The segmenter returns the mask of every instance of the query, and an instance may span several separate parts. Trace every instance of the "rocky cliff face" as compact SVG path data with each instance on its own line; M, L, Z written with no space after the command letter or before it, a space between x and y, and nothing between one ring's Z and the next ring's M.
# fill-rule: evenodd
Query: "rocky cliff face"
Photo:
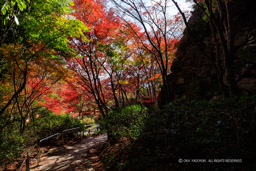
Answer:
M192 43L188 40L187 36L184 36L179 43L176 55L176 59L173 64L171 70L172 73L168 76L169 92L168 102L175 100L184 96L188 99L207 99L209 100L222 94L218 85L216 73L209 62ZM235 35L235 50L236 52L233 66L235 71L237 85L244 95L256 93L256 19L256 6L253 0L239 0L233 2L232 9L232 19L234 24L233 28ZM203 21L202 14L199 10L195 10L189 22L190 23L194 38L203 45L204 51L214 57L214 45L211 40L211 33L208 24ZM158 97L158 102L159 106L163 106L166 93L162 90Z

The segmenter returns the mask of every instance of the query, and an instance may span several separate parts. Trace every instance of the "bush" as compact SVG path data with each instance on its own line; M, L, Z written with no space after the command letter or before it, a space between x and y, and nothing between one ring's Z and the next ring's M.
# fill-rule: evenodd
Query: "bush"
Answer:
M256 100L255 96L246 96L242 97L237 97L219 100L212 103L197 100L187 101L183 98L171 103L159 112L152 113L145 124L145 128L131 151L134 156L129 157L130 160L129 167L134 168L139 165L145 168L153 168L151 167L164 168L169 167L171 162L174 167L182 167L178 164L178 158L195 159L227 159L231 158L238 159L243 159L243 163L231 165L214 163L214 166L217 169L229 167L235 169L240 169L244 167L248 167L255 168L255 164L253 167L253 157L255 160L256 140L256 119L256 111L255 113ZM184 167L189 167L185 169L199 169L198 167L205 167L203 170L213 165L207 164L192 165L181 165ZM132 160L136 155L136 160L144 160L139 163ZM163 163L160 165L157 163Z
M236 97L229 99L223 99L210 104L206 101L193 101L187 102L182 100L171 103L163 110L163 114L169 117L165 118L172 123L168 126L165 127L170 131L169 135L182 138L181 145L189 147L192 154L193 152L190 147L196 147L201 148L200 154L197 151L197 155L201 155L205 157L209 157L220 156L225 157L232 156L241 157L244 152L249 150L253 146L250 146L253 140L250 136L251 131L250 125L254 125L252 118L255 117L255 109L256 100L255 96L250 97ZM208 148L210 146L214 149Z
M147 109L142 107L139 105L131 105L133 106L128 106L123 108L119 108L115 110L109 111L108 116L100 121L101 130L106 131L107 131L109 138L113 140L118 140L122 137L126 137L132 140L134 140L138 137L139 137L144 127L144 120L147 116Z
M20 135L18 127L14 124L13 124L9 126L11 127L7 127L0 132L0 163L4 165L6 162L13 161L15 158L20 157L21 154L25 147L24 144L24 137L21 135ZM16 128L18 129L15 129Z
M85 118L83 118L82 122L87 125L94 124L95 124L95 120L93 118L87 117Z
M59 133L65 129L79 127L83 130L85 129L85 125L80 119L74 118L68 114L60 115L56 115L52 112L46 108L42 107L36 112L42 115L38 118L31 114L29 123L27 123L25 131L21 134L19 128L20 122L20 118L11 121L8 125L4 127L0 133L0 163L3 165L15 159L20 156L25 149L27 147L35 144L38 140L46 137L56 133ZM4 124L0 122L0 126Z
M138 122L141 126L139 130L139 134L134 134L136 140L125 149L129 151L122 155L123 151L119 153L115 154L115 161L106 160L104 165L114 170L205 170L210 168L216 170L255 170L256 146L256 113L255 109L256 103L256 96L244 96L220 100L212 102L196 100L188 101L185 99L179 99L167 105L159 111L151 111L148 115ZM106 119L105 126L111 134L118 137L130 135L129 133L122 130L132 130L129 120L132 120L129 114L123 114L123 110L118 111L114 111ZM178 158L185 159L243 159L242 163L186 163L178 164ZM115 146L111 146L105 156L111 156L112 152L111 149L115 149ZM117 163L125 163L120 169L117 165Z
M84 128L84 124L79 119L75 118L74 118L68 114L60 115L51 114L47 115L49 116L42 117L29 124L28 127L29 130L32 131L30 134L33 134L33 137L39 139L43 138L62 131L63 130L70 128L79 127L83 130Z

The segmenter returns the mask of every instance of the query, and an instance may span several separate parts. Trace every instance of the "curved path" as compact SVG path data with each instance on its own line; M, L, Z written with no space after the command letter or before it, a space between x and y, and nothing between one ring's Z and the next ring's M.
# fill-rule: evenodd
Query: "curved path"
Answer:
M37 166L35 161L35 164L31 166L31 171L56 171L65 170L82 171L80 170L86 171L90 171L94 170L93 167L92 159L96 162L100 161L98 156L91 156L89 160L90 153L92 153L93 149L101 143L107 141L107 134L102 134L104 135L99 135L95 137L90 137L81 141L73 146L65 145L62 147L50 150L49 151L46 156L42 157L40 160L40 164Z

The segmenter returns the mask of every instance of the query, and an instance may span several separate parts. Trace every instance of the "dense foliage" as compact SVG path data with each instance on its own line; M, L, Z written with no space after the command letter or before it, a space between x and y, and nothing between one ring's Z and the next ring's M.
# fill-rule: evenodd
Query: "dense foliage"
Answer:
M134 105L132 106L128 106L123 108L119 108L111 111L109 112L107 117L101 120L100 121L101 130L103 131L107 131L109 137L112 141L115 140L120 140L120 138L128 138L132 140L136 140L140 135L144 127L144 122L143 122L147 116L147 109L138 105Z
M56 133L60 133L64 130L69 128L80 127L83 131L85 124L81 120L74 118L68 114L62 115L55 115L54 113L43 107L37 112L40 112L40 118L38 114L32 116L30 120L27 120L27 127L23 134L20 134L18 129L19 125L15 124L11 124L10 126L4 128L0 135L0 162L5 163L13 160L19 156L21 156L23 151L29 146L36 144L38 140L54 134ZM1 121L0 125L3 124Z
M78 20L66 17L72 12L70 8L70 1L64 0L43 1L39 0L32 1L28 0L14 0L10 1L1 1L0 26L0 65L0 135L0 159L1 165L10 160L20 155L27 145L32 145L38 139L65 128L69 128L69 126L76 126L80 124L78 120L76 121L68 116L56 116L49 111L37 103L43 95L47 94L50 87L62 77L65 70L64 61L70 56L75 54L73 50L69 46L69 38L76 36L84 37L82 33L86 31L86 26Z
M187 101L183 99L178 100L169 104L163 109L159 111L151 112L142 122L144 126L143 130L140 130L140 135L135 142L131 143L125 148L128 152L118 152L115 146L108 147L110 150L102 156L106 164L106 168L125 170L158 169L160 168L164 170L173 169L200 169L212 167L216 169L227 168L238 169L251 168L255 168L254 160L256 155L252 149L256 149L255 142L255 111L256 99L254 95L250 97L238 97L220 100L210 103L206 101ZM242 163L213 163L179 163L178 159L242 159ZM122 125L118 127L122 129L123 122L117 120L111 125Z

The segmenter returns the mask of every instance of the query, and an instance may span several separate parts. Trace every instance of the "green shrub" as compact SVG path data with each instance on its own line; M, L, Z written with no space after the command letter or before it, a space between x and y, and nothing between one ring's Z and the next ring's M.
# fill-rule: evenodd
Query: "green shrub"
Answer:
M0 132L0 163L4 164L5 163L11 161L20 156L21 153L24 149L25 148L24 143L24 137L19 133L19 129L16 130L17 126L13 124L9 127L7 127Z
M80 119L74 118L68 114L60 115L56 115L51 113L47 116L42 117L37 119L33 122L32 122L28 125L28 129L31 130L34 137L34 138L37 137L37 139L40 139L51 135L57 133L61 132L61 131L69 128L80 127L83 131L84 127L84 123L79 120Z
M169 104L159 112L151 113L145 124L145 128L135 144L132 148L131 156L129 158L129 166L131 169L136 168L133 159L136 155L136 160L144 159L144 166L141 162L136 164L143 165L144 168L161 167L158 163L162 163L164 168L168 166L170 161L176 165L179 158L189 158L187 159L200 158L207 159L230 158L243 159L243 164L248 164L247 167L256 167L251 165L250 160L255 157L256 127L256 113L255 109L256 103L256 96L245 96L243 97L237 97L219 100L211 103L207 101L201 101L197 100L187 101L184 99L177 100ZM231 165L239 170L246 165ZM220 166L215 164L216 169L220 169L220 167L228 167L228 164ZM183 165L183 167L187 167L191 169L194 165ZM151 149L149 154L147 149ZM202 167L202 165L198 165L198 167ZM207 168L209 165L205 165Z
M255 170L256 146L256 113L255 109L256 103L256 96L245 96L219 100L214 102L195 100L188 101L184 98L175 101L167 105L159 111L152 111L142 119L142 123L138 122L142 125L139 130L139 134L135 134L136 139L127 149L126 155L122 155L123 151L119 154L115 154L115 161L106 160L104 164L114 170L120 169L116 163L125 163L120 170L205 170L211 168L215 170ZM123 115L122 111L113 111L108 117L105 123L109 133L119 137L130 135L125 130L134 128L127 122L131 118L129 114ZM194 164L192 163L182 164L177 163L179 158L186 159L243 159L243 163L237 163L233 164L227 163L204 163ZM111 155L111 149L116 147L109 147Z
M14 119L10 121L10 123L5 126L0 133L0 163L3 164L13 160L22 154L26 147L33 145L39 140L46 137L62 131L69 128L80 127L83 131L85 128L85 123L78 119L73 117L68 114L60 115L56 115L52 112L46 108L42 107L36 112L42 115L38 118L31 114L29 119L31 121L27 123L25 131L21 135L19 125L20 127L20 118ZM0 122L0 126L4 124Z
M139 137L144 127L144 120L147 116L147 110L139 105L131 105L133 106L129 106L122 108L118 108L117 110L113 110L108 113L108 116L100 121L101 130L106 131L107 131L108 135L111 139L116 140L120 139L122 137L126 137L131 139L134 140L138 137Z
M94 119L89 117L84 117L86 118L83 118L82 122L87 125L94 124L95 124L95 120Z

